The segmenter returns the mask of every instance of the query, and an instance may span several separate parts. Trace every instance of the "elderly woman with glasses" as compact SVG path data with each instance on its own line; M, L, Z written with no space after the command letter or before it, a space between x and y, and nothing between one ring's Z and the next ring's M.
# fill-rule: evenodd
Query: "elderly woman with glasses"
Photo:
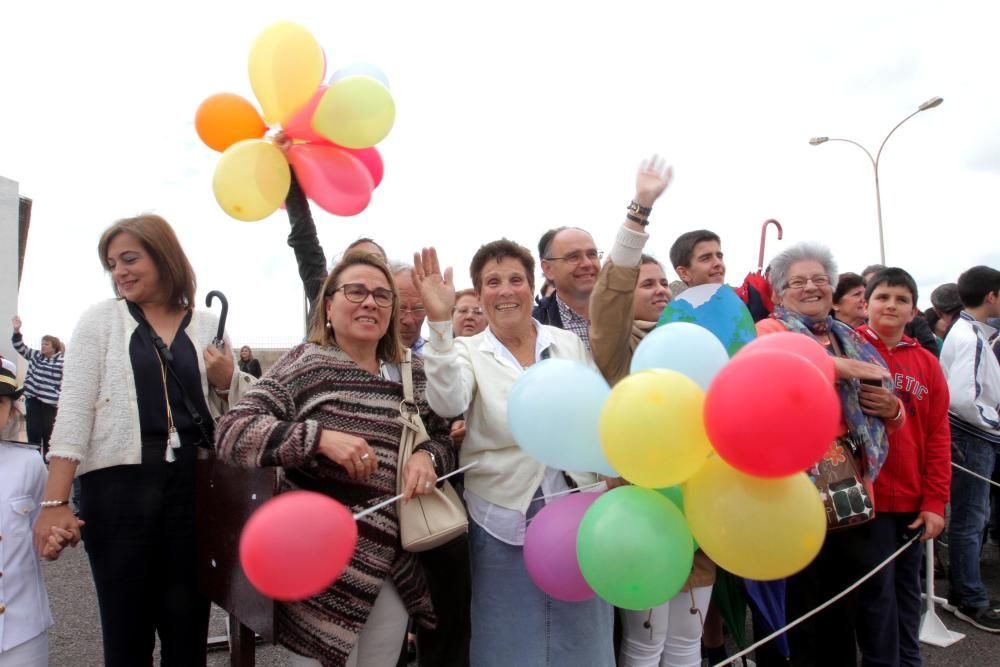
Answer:
M774 287L776 308L771 317L757 323L758 335L788 331L808 336L822 345L834 357L842 415L841 434L826 457L854 454L862 471L864 484L869 493L888 452L887 430L899 429L904 419L902 404L892 391L886 364L874 347L845 323L830 316L834 291L837 286L837 267L829 250L822 245L805 242L788 248L772 260L770 277ZM813 609L854 583L877 563L870 563L866 547L870 523L830 531L818 556L807 568L787 580L787 618L796 618ZM838 665L856 664L854 641L824 641L830 627L845 632L844 637L852 636L855 623L856 598L849 596L789 632L792 657L797 664Z
M545 505L543 497L568 489L567 477L522 451L512 437L507 420L507 397L516 380L528 368L548 357L592 363L581 339L572 332L537 323L531 315L534 286L534 261L528 249L504 238L481 246L471 262L470 275L489 324L483 332L470 337L453 337L451 317L456 300L450 268L442 273L433 247L415 257L414 278L428 312L430 335L424 354L428 377L428 399L435 410L447 417L465 413L466 433L461 452L462 463L477 462L465 475L465 496L469 511L469 535L472 581L472 610L471 664L477 667L520 665L565 665L603 667L614 664L612 640L613 618L611 606L598 599L571 604L546 596L531 582L524 564L523 548L526 523ZM582 484L597 479L592 475L573 477Z
M247 467L282 466L283 490L302 489L326 494L355 511L395 495L401 428L399 409L403 396L401 363L404 356L398 333L399 299L389 269L375 254L349 252L325 279L308 340L281 357L218 425L216 443L220 458ZM356 665L390 667L396 664L405 635L408 615L427 625L433 621L431 601L424 574L414 554L401 549L396 508L390 505L358 520L359 539L355 553L345 572L328 589L305 601L279 603L276 612L277 641L293 651L292 665ZM418 446L402 472L406 497L430 493L438 477L454 469L456 456L448 435L448 424L430 410L425 397L425 378L422 361L414 357L412 368L414 398L431 440Z

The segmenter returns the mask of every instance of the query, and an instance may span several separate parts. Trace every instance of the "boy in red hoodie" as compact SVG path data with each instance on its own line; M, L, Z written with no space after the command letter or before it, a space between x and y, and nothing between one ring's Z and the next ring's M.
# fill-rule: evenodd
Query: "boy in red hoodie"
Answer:
M900 268L884 268L868 281L865 294L870 324L863 324L856 330L875 346L889 366L897 395L902 400L906 416L904 426L889 435L889 453L874 486L876 517L871 526L871 564L875 566L893 553L921 527L924 531L921 542L938 537L945 525L945 506L949 499L951 464L948 384L936 357L902 332L916 314L917 287L912 277ZM858 639L865 664L921 666L918 638L921 607L920 567L922 547L915 543L861 588Z

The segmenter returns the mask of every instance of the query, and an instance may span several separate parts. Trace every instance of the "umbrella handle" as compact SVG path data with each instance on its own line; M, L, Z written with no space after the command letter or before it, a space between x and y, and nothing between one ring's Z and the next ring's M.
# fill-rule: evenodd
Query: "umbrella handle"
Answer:
M777 230L777 239L781 240L783 236L783 232L782 225L777 221L773 219L769 219L763 223L761 230L761 235L758 262L758 273L762 273L764 261L764 251L767 229L769 225L773 224Z
M215 290L208 292L206 298L206 307L211 307L214 298L218 298L222 305L218 328L216 337L213 339L213 343L218 350L223 351L225 346L224 339L224 334L226 322L228 314L228 300L222 292Z

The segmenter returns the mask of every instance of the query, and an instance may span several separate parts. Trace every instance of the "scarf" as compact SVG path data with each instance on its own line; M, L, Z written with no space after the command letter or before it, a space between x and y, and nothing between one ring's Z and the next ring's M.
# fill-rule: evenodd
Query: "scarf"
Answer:
M840 379L837 386L844 418L851 436L862 448L865 454L864 479L874 483L888 452L888 438L882 418L867 415L862 411L859 399L857 381L853 379ZM829 316L815 319L790 311L781 306L776 306L772 317L782 322L790 331L809 335L816 339L823 334L827 334L837 342L845 357L886 366L878 351L847 325Z

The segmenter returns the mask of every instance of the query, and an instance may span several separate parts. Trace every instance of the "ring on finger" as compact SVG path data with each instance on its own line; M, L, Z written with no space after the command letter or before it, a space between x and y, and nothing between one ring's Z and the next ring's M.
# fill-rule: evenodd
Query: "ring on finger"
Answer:
M360 458L360 461L363 461L368 459L369 457L369 453L365 452Z
M424 488L426 489L430 489L432 487L432 483L430 481L426 481L424 484Z

